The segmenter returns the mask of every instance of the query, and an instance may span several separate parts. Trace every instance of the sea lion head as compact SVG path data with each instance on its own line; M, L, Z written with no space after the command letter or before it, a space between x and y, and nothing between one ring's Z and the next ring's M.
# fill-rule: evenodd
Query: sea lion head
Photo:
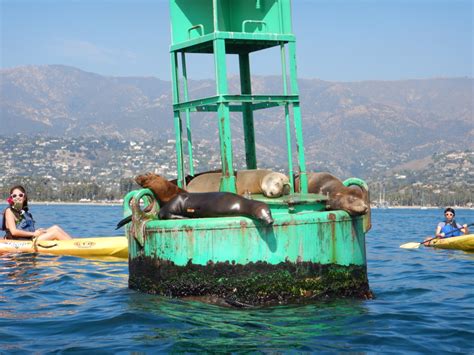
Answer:
M274 223L274 221L270 210L267 204L262 202L260 204L259 202L254 212L254 216L259 220L265 223L265 224L270 225Z
M139 185L145 188L149 188L153 193L156 199L161 202L166 203L178 194L186 191L178 187L159 175L152 173L147 173L147 174L136 176L135 180Z
M290 185L288 177L281 173L273 172L266 175L262 180L261 186L263 194L267 197L272 198L280 197L280 196L290 194Z
M352 194L348 193L341 193L339 192L330 198L328 206L332 210L339 209L343 210L347 212L352 216L362 215L367 213L369 209L368 204L361 198Z

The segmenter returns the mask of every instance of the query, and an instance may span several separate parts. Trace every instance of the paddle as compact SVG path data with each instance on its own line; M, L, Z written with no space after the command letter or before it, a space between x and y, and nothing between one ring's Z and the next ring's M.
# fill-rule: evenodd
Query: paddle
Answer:
M424 244L429 242L435 239L438 239L438 237L434 237L419 243L417 242L411 242L400 245L400 248L411 249L419 248L421 244ZM462 226L464 227L454 229L449 232L448 234L450 234L456 231L460 230L466 227ZM474 226L474 223L470 223L472 224L468 224L467 227Z

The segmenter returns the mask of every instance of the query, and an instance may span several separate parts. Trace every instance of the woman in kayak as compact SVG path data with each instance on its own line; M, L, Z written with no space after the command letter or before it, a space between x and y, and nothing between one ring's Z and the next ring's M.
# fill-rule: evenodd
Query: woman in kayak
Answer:
M16 185L10 191L10 195L7 201L9 203L9 207L4 210L2 229L6 231L5 239L42 241L47 240L67 240L73 238L58 226L55 225L46 229L42 228L36 229L32 215L28 209L28 200L25 188L20 185Z
M463 225L457 224L454 218L455 216L455 211L453 208L447 207L444 212L445 217L445 221L439 223L436 229L435 237L440 238L447 238L456 236L460 236L464 234L468 234L468 229L466 224Z

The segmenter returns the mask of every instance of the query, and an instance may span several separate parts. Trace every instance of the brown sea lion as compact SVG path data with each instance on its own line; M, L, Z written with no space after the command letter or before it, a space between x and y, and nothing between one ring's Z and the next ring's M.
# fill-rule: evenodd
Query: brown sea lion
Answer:
M310 173L307 174L308 178L308 192L328 195L327 208L329 210L344 210L353 216L358 215L362 215L368 212L369 206L366 200L363 190L357 186L346 187L338 178L328 173ZM299 191L299 177L296 177L295 182L295 189Z
M136 176L135 180L139 185L145 188L149 188L153 193L155 197L160 203L160 205L168 202L177 195L186 191L164 178L159 175L152 173L147 173L147 174Z
M239 170L236 174L236 184L237 194L242 195L249 193L254 194L259 194L263 193L267 197L275 198L290 193L290 188L289 179L284 174L264 169L256 169L254 170ZM218 192L220 188L221 173L205 173L198 176L191 180L187 186L187 191L196 193L199 192Z
M185 178L185 182L186 186L188 185L190 181L201 175L205 174L214 173L222 173L222 170L220 169L215 169L217 170L203 171L205 172L196 173L193 175L186 175ZM178 185L178 179L176 178L177 179L168 180L172 183L176 185Z
M159 212L159 219L197 218L233 216L244 216L256 219L262 221L267 224L272 224L273 220L270 209L266 203L254 200L250 200L236 194L225 192L209 192L205 193L180 193L162 207Z
M146 174L137 176L135 180L139 185L145 188L149 188L153 192L155 199L159 202L160 206L168 202L177 195L186 191L180 188L159 175L152 173L148 173ZM132 216L127 216L117 223L116 228L117 229L132 221ZM150 212L146 209L145 207L145 212Z

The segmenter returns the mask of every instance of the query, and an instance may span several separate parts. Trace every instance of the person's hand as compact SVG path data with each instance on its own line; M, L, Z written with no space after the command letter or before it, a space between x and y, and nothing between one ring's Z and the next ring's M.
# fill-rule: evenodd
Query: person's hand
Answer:
M43 234L47 232L46 231L44 228L42 228L35 230L35 232L33 234L33 235L35 238L38 237Z

